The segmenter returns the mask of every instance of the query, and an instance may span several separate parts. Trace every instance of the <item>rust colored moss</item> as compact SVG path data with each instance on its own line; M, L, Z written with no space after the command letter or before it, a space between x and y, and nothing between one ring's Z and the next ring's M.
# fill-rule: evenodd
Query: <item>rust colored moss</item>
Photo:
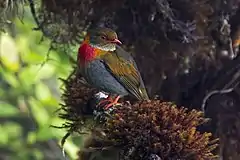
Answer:
M84 83L84 82L80 74L79 75L75 69L72 74L65 80L63 80L65 84L65 88L64 92L62 96L62 101L63 99L64 103L62 106L63 113L60 114L60 117L68 121L69 123L64 124L64 127L70 128L74 131L80 131L81 126L83 126L85 121L87 118L91 118L93 110L94 109L90 107L95 105L90 104L94 94L97 93L97 89L93 88L91 88L88 84Z
M112 111L106 111L108 114L101 112L107 121L98 121L92 111L99 111L96 107L96 103L90 103L90 102L97 90L90 87L82 81L81 77L75 70L66 81L64 79L65 87L65 91L63 95L64 104L62 108L64 112L59 117L66 119L65 127L68 127L70 132L81 132L83 128L89 126L85 123L87 118L95 122L89 129L91 130L89 137L84 146L79 153L79 160L88 159L93 156L97 159L108 159L133 160L148 159L153 156L157 156L164 160L177 159L200 160L210 160L217 157L213 152L217 145L217 139L213 139L211 133L200 133L197 128L208 120L203 117L203 113L196 110L191 110L189 111L183 107L179 108L175 105L169 102L163 102L158 100L154 100L147 102L137 102L132 104L123 102L122 106L115 106Z
M212 136L211 133L200 133L196 128L208 120L203 117L203 113L195 110L187 111L185 107L178 108L171 103L163 102L157 100L150 102L137 103L131 106L127 105L117 108L114 114L104 126L104 130L107 137L116 143L114 144L121 146L123 151L122 155L122 159L148 159L153 154L157 155L165 160L175 159L202 160L210 160L216 158L216 155L211 152L217 147L217 140L212 140Z

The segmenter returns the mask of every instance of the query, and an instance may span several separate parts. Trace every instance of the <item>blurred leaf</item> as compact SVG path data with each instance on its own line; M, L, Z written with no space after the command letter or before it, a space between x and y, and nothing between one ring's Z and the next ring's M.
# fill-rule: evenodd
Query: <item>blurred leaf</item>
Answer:
M17 143L21 144L21 140L20 138L22 133L22 129L20 125L18 123L12 122L7 122L9 123L5 123L6 130L8 134L8 139L11 143L11 139L12 140L18 139L18 142Z
M45 57L46 56L35 53L32 51L30 52L25 52L21 54L23 56L21 56L24 61L32 64L37 64L42 63L43 60L44 62Z
M35 158L35 159L40 160L44 159L44 157L42 153L40 153L42 152L36 149L33 150L33 154Z
M1 132L0 137L0 146L13 152L6 154L9 160L13 159L26 160L33 160L52 159L56 160L61 159L61 153L59 156L51 155L55 150L59 150L59 147L46 149L42 147L48 146L49 140L56 139L59 141L66 133L66 129L58 129L50 127L50 125L56 125L60 126L64 121L58 117L58 114L54 112L59 108L59 103L61 92L59 88L62 82L58 80L59 77L63 78L68 76L68 75L72 70L68 55L76 57L78 46L71 46L67 55L60 50L51 50L47 61L47 55L50 45L50 40L46 38L42 39L42 33L39 31L33 31L32 28L37 26L36 25L31 15L28 6L25 11L24 24L18 19L13 23L9 29L9 35L2 35L3 39L0 43L1 62L3 62L4 67L0 67L0 109L1 111L0 116L7 120L0 124L0 128ZM76 155L79 145L74 143L80 143L75 139L69 138L65 144L66 151L73 160ZM31 128L35 125L37 126L37 130ZM16 123L10 121L20 121ZM9 36L14 34L14 37ZM28 122L31 122L30 127Z
M40 128L40 129L37 133L37 140L40 141L44 141L52 138L55 137L54 132L51 131L53 130L51 130L49 125L45 125L45 126Z
M1 132L0 137L0 142L3 141L3 143L10 142L12 144L14 143L16 145L22 144L21 143L19 136L20 137L22 133L22 128L16 123L11 122L7 122L2 125L0 125ZM18 141L14 141L14 140L18 139Z
M36 133L34 132L29 132L27 138L27 142L30 144L34 144L36 142L37 136L36 138Z
M18 50L19 51L22 56L23 54L23 61L25 61L24 57L25 59L24 55L26 55L30 53L29 44L28 44L29 42L28 37L24 36L17 35L16 42Z
M2 77L7 83L13 87L14 87L14 88L19 86L19 81L17 80L15 75L13 74L9 74L9 72L1 68L0 67L0 72Z
M31 109L33 113L33 115L35 119L38 123L40 126L41 127L46 126L44 125L48 125L49 119L50 118L48 112L47 114L47 110L42 106L41 106L40 102L39 102L35 99L32 97L33 98L29 98L28 102L29 102Z
M3 34L0 38L0 58L4 66L5 65L9 70L13 71L17 71L19 68L19 58L18 53L16 48L15 43L11 37L6 34Z
M55 74L55 70L56 71L54 66L50 64L46 63L42 66L40 65L38 65L36 66L37 70L35 73L36 73L36 78L39 79L45 79L50 78Z
M6 117L15 115L19 114L19 110L14 106L12 106L12 105L5 102L0 102L0 108L1 112L0 113L0 117Z
M33 84L37 83L36 74L35 68L32 65L32 67L30 66L28 67L26 67L22 68L18 74L18 75L20 82L21 86L20 86L22 90L26 91L24 92L28 92L32 89L33 85Z
M43 83L39 83L38 85L37 83L35 90L36 98L40 100L41 101L43 101L49 99L51 96L49 88L44 84Z
M1 124L0 126L0 130L2 131L0 135L0 144L3 144L1 145L6 144L8 143L8 133L4 131L4 128Z
M45 65L41 67L42 66L34 65L30 65L21 69L21 71L19 73L19 77L21 81L24 86L25 87L29 87L33 84L35 84L41 80L44 79L50 78L54 73L54 67L50 65L46 64Z
M79 147L77 146L72 142L71 141L67 141L64 145L64 148L66 152L70 155L72 159L77 159L77 154L75 154L79 151Z

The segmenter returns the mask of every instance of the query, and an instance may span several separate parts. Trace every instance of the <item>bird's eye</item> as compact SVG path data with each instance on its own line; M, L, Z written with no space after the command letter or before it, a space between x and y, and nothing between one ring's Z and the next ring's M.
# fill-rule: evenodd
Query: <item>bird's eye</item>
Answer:
M107 40L106 36L101 36L101 38L105 40L106 38Z

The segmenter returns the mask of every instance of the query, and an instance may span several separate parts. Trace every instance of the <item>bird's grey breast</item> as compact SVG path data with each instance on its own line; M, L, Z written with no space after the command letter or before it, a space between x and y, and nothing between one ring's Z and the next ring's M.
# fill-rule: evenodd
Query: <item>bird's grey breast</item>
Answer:
M89 83L95 87L107 92L114 94L123 95L127 95L128 93L126 89L119 82L108 70L105 66L105 65L101 60L97 59L90 62L85 67L85 75L88 82Z

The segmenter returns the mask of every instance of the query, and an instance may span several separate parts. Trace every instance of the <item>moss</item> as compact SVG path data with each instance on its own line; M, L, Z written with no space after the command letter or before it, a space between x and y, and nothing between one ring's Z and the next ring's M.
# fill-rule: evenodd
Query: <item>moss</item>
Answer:
M61 108L62 111L59 116L68 121L62 126L69 129L69 132L81 132L85 122L92 118L93 116L92 111L93 113L93 108L90 107L95 105L90 103L92 99L94 94L97 93L97 89L91 88L88 84L84 83L84 82L80 74L79 75L75 69L74 69L73 73L66 79L68 80L63 80L63 81L65 85L65 90L62 96L64 103Z
M0 35L2 31L3 32L8 30L7 29L12 23L12 22L16 16L17 17L21 20L23 19L24 12L23 9L25 2L24 0L1 0L0 3Z
M123 151L122 155L122 159L148 159L153 154L157 155L163 159L169 159L208 160L216 158L216 155L211 152L217 147L217 139L213 140L211 133L200 133L196 128L208 120L203 117L203 113L195 110L187 111L187 109L183 107L179 108L171 103L167 102L163 102L156 100L150 102L137 103L133 105L124 105L121 107L117 108L112 117L106 123L103 128L107 137L113 141L116 145L120 145Z
M224 17L221 16L221 10L225 13L234 16L237 9L235 6L236 0L225 5L218 0L213 1L199 0L182 0L178 1L170 0L164 0L160 1L152 0L135 0L131 1L127 0L64 0L42 0L42 5L37 12L37 18L39 22L39 29L43 31L44 35L52 39L54 48L59 48L59 44L63 45L70 44L78 45L81 41L86 30L98 26L104 26L112 28L119 34L120 39L124 39L124 44L127 48L131 48L135 54L137 63L141 64L140 70L144 73L142 77L153 77L155 72L160 72L163 78L179 74L188 73L190 69L203 69L214 66L219 67L220 65L216 63L221 56L216 49L219 41L228 39L228 35L222 36L220 30L222 23L220 22ZM147 64L152 63L151 68ZM214 38L213 32L217 34ZM157 57L158 61L154 61ZM148 72L154 70L150 73Z
M218 146L217 139L213 139L211 133L200 133L197 128L208 120L203 117L203 113L195 110L188 111L185 107L178 107L172 103L168 102L163 102L159 100L146 101L142 102L133 102L129 103L124 101L121 106L114 107L110 110L103 112L101 107L96 107L96 99L93 98L97 91L96 89L90 87L81 80L81 77L75 70L65 82L66 88L63 97L65 103L62 108L64 112L59 116L67 121L63 126L69 128L69 133L76 132L80 133L87 128L89 132L88 137L83 148L80 149L79 156L80 160L93 159L123 159L121 160L130 159L128 160L149 159L151 157L157 156L164 160L172 159L207 160L213 159L217 157L212 151ZM99 120L96 116L96 111L103 117L105 121ZM90 120L93 124L89 125Z

